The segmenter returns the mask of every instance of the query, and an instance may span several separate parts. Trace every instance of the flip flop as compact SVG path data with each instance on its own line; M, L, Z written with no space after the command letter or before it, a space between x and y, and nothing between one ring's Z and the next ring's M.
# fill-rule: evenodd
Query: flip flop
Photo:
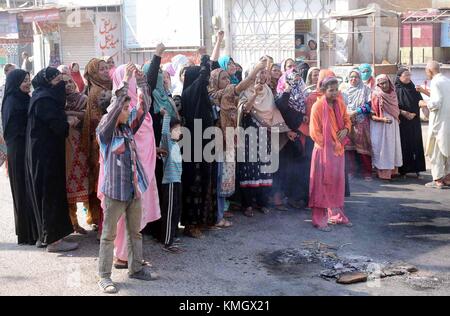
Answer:
M220 223L215 226L218 228L225 229L233 227L233 223L231 223L231 222L224 219L220 222Z

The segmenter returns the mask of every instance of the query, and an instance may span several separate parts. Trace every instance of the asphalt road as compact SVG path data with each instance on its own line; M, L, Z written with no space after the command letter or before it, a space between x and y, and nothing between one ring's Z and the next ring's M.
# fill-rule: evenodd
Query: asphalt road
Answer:
M114 271L113 277L120 287L120 295L160 295L167 296L190 295L198 296L221 295L254 295L258 296L303 295L450 295L450 190L432 191L425 189L424 184L431 179L429 173L424 180L409 179L388 183L377 181L370 183L359 180L352 180L352 197L347 200L346 212L356 226L351 229L338 226L332 233L321 233L311 227L310 212L293 210L285 213L274 211L267 216L259 214L251 220L237 213L234 229L224 231L209 232L204 240L183 239L187 253L180 255L164 253L159 245L148 239L144 245L146 259L151 261L160 276L158 281L147 283L128 280L126 271ZM101 295L96 284L96 275L98 248L94 232L87 237L73 236L69 238L80 242L82 248L66 255L50 254L32 247L20 247L16 245L11 194L8 181L2 168L0 175L0 295ZM388 262L402 261L419 267L418 274L408 277L396 277L383 280L376 285L362 284L344 286L319 278L321 266L305 264L290 269L268 266L264 258L266 254L289 248L302 248L307 241L317 241L343 248L337 253L341 256L366 256L377 262Z

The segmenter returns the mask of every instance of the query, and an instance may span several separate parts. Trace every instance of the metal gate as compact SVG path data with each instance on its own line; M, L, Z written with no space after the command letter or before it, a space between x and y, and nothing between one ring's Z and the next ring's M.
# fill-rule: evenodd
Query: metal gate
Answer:
M307 19L322 18L326 17L334 6L334 1L330 0L232 0L230 16L232 39L232 47L233 57L236 61L245 65L257 61L262 55L269 55L278 61L295 55L295 19Z

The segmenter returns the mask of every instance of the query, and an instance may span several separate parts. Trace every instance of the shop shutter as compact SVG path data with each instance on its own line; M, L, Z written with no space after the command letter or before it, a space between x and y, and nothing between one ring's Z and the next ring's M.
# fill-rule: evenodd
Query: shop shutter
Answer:
M94 27L92 23L88 22L86 23L82 23L80 27L71 28L66 25L61 25L60 30L61 42L62 63L69 66L72 62L76 62L80 64L80 68L84 69L88 62L93 58L97 57L95 48Z

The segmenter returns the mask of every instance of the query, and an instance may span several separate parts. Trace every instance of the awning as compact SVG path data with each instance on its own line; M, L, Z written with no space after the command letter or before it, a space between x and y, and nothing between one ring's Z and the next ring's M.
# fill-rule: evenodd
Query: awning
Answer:
M351 20L359 18L365 18L374 15L380 17L389 17L398 18L399 13L390 10L378 9L375 7L367 7L367 8L351 10L347 11L334 11L328 16L332 19L341 20Z

